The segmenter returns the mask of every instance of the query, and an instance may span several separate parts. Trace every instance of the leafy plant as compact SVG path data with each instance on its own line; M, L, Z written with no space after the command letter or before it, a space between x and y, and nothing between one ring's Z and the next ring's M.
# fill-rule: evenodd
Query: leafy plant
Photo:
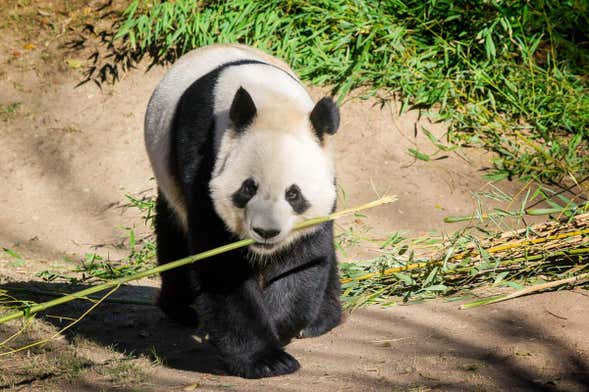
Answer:
M347 308L353 308L373 303L388 305L411 301L418 301L443 296L455 300L474 296L473 289L481 287L494 288L508 287L519 290L525 286L552 282L573 277L586 277L589 267L589 203L583 202L579 203L545 187L527 188L517 210L496 207L486 208L489 201L501 201L509 205L514 204L514 198L497 189L473 194L479 207L470 217L449 217L448 222L471 221L470 225L450 235L431 235L415 238L409 238L399 233L393 233L386 239L378 241L361 238L346 241L344 244L366 246L367 240L372 245L377 242L380 255L373 259L362 262L342 263L340 269L342 280L342 300ZM534 225L525 224L526 217L544 215L552 218L547 222ZM548 208L535 208L540 202Z
M585 0L570 2L547 0L534 2L486 0L405 0L263 1L237 0L218 2L134 0L115 20L110 30L86 26L101 42L92 56L85 81L117 81L120 72L128 69L148 55L152 65L170 63L191 49L209 44L237 42L258 47L285 59L303 79L314 84L330 85L341 104L347 95L376 96L384 102L394 97L402 99L401 113L410 108L435 108L434 119L449 123L448 141L457 145L481 145L498 153L488 177L494 180L515 176L555 183L574 182L589 174L589 101L587 72L589 61L589 2ZM429 153L415 150L408 152L418 159L429 160Z

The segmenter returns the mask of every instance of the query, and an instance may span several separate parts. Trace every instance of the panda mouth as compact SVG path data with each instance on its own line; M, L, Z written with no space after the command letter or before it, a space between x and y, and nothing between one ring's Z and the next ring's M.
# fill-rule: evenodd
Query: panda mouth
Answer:
M256 242L251 245L253 246L265 249L272 249L277 244L272 243L260 242Z

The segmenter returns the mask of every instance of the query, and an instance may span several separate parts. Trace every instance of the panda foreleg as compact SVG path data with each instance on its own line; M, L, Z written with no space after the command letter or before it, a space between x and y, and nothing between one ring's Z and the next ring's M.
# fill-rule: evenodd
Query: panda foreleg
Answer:
M190 267L186 266L161 273L162 284L158 300L158 305L167 316L176 321L188 326L195 326L199 323L196 311L190 306L194 300L196 291ZM189 255L186 236L181 228L173 211L169 206L163 195L159 193L156 204L155 227L156 235L158 264L162 265L180 259Z
M229 281L219 282L219 278L215 279L220 270L214 271L199 271L199 281L203 282L203 291L197 298L195 303L199 312L203 327L209 335L211 343L219 349L222 360L231 374L247 378L258 378L275 376L292 373L300 367L298 361L286 352L282 348L263 302L259 286L257 280L253 278L232 282L233 278L227 277ZM223 263L211 260L218 267ZM241 276L239 271L232 276ZM225 272L222 276L228 276Z
M339 325L342 321L342 310L339 297L341 289L338 273L337 262L334 255L330 260L330 269L328 273L328 279L323 299L316 317L299 333L299 338L306 338L319 336L329 331Z

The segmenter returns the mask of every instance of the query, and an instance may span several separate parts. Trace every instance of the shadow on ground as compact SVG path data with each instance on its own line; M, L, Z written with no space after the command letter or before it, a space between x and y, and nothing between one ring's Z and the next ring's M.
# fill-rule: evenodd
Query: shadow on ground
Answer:
M103 302L74 327L65 331L66 337L70 340L79 335L106 347L110 347L122 353L134 355L145 355L151 358L158 357L164 361L166 365L177 369L217 374L222 374L222 368L217 358L215 349L209 344L198 340L199 331L191 330L167 319L155 305L149 305L157 295L157 288L148 286L123 286L116 293L108 297L107 301L131 301L144 302L146 305L125 304L109 302ZM21 300L46 301L52 298L38 292L68 293L84 289L89 286L73 286L57 283L27 282L0 285L0 289L6 290L8 294ZM93 304L88 301L78 300L52 308L46 313L65 317L61 318L40 316L43 320L55 326L58 330L64 328L72 321L66 318L78 318ZM97 299L109 290L95 295Z
M457 310L455 304L437 302L384 310L373 307L354 312L343 326L320 338L293 342L288 349L304 365L300 373L282 378L281 390L293 390L316 383L334 386L366 387L370 390L391 390L423 386L441 390L513 390L530 391L589 390L589 368L583 354L584 347L577 347L559 338L559 331L546 332L555 326L535 324L519 307L527 307L524 302L512 309L505 306L494 313L488 308L466 312ZM194 337L203 334L171 322L154 306L110 303L102 303L77 325L64 333L69 341L79 336L126 354L141 355L162 360L167 368L222 376L223 369L213 346ZM73 287L54 283L25 282L5 284L0 287L15 297L39 302L50 299L29 291L71 292ZM157 288L148 286L124 286L109 298L149 302L157 295ZM49 314L78 318L91 304L86 301L76 301L52 309ZM60 329L69 324L68 320L42 316L44 320ZM239 390L256 390L251 381ZM240 385L244 380L227 378Z

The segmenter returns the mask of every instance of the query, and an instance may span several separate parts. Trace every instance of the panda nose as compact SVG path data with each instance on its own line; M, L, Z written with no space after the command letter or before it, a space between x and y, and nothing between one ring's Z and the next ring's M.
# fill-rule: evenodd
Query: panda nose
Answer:
M267 229L258 228L254 227L253 230L256 233L261 237L265 239L269 239L274 237L278 235L280 232L280 230L271 229L267 230Z

